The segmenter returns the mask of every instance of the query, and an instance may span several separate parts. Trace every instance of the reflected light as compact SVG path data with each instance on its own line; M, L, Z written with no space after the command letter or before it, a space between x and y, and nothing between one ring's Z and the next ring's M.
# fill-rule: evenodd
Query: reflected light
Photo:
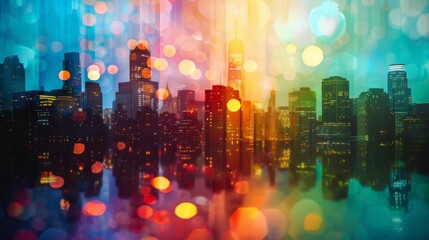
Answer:
M93 200L84 204L82 211L84 215L91 216L100 216L104 214L106 210L106 207L105 203L102 202L97 200Z
M230 229L236 233L240 239L256 239L254 240L264 239L268 233L267 221L266 221L265 217L257 208L253 207L240 207L231 215L229 221Z
M73 153L77 155L82 154L85 150L85 144L81 143L74 143L74 148Z
M321 215L317 213L310 213L306 215L304 219L304 225L303 225L305 230L311 232L320 230L323 222L323 219Z
M92 166L91 168L92 172L92 173L97 174L102 172L103 168L103 163L102 163L98 161L96 161Z
M246 194L248 193L250 189L249 182L247 181L238 181L234 186L234 191L239 194Z
M170 181L166 178L162 176L159 176L152 179L151 183L153 187L159 190L165 190L169 187L170 183Z
M197 208L193 203L187 202L183 202L176 206L175 211L175 215L180 218L183 219L189 219L193 217L197 214Z
M52 188L57 189L61 188L64 184L64 178L60 176L54 176L53 179L54 180L49 183L49 184Z
M146 205L144 205L140 206L137 210L137 215L142 219L149 219L153 214L153 210L150 206Z

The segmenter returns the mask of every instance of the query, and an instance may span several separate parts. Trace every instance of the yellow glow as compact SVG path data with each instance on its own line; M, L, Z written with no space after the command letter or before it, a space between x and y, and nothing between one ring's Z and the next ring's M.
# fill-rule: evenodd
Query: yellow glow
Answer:
M294 44L288 44L286 47L286 52L291 55L295 54L297 50L297 46Z
M239 100L235 99L230 99L227 104L227 107L229 111L233 112L237 112L241 108L241 104Z
M217 74L215 70L213 69L208 69L205 73L205 75L206 79L212 81L216 80L217 76Z
M67 70L63 70L61 71L60 71L58 75L59 79L65 81L69 79L70 78L70 74Z
M166 59L162 58L156 58L153 63L154 68L159 71L163 71L167 69L168 65L168 63Z
M100 77L100 72L95 70L90 70L88 73L88 79L93 80L91 81L95 81L99 79Z
M173 57L176 53L176 48L172 45L166 45L165 47L164 45L163 52L166 57Z
M256 62L252 60L247 60L245 61L243 66L245 71L250 73L255 72L258 68L258 66Z
M175 211L175 215L180 218L183 219L189 219L193 217L197 214L197 208L193 203L187 202L183 202L176 206Z
M163 88L159 88L156 92L156 97L160 100L164 100L168 98L169 96L169 91L167 89Z
M307 47L306 47L302 53L302 59L305 65L306 64L308 66L313 67L317 66L323 61L324 57L322 49L319 48L319 47L312 45Z
M304 219L304 229L311 232L314 231L319 231L321 228L323 220L322 216L319 215L321 214L315 213L308 213Z
M190 77L194 80L198 80L202 77L202 73L200 69L196 68L194 72Z
M153 187L159 190L163 190L167 189L170 185L170 181L166 178L162 176L159 176L152 179L151 183Z
M190 60L185 60L187 59L183 60L179 63L179 70L181 73L182 74L186 76L189 76L193 74L196 68L194 62Z

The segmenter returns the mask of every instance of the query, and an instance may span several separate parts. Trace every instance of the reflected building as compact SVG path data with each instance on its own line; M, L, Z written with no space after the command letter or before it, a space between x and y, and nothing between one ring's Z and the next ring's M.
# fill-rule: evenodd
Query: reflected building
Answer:
M349 180L351 176L351 144L349 141L345 141L341 142L340 141L336 142L329 142L322 150L322 162L323 167L322 178L322 191L324 199L333 200L340 200L348 197L348 192Z
M0 117L4 111L12 112L12 99L14 93L23 92L25 91L25 70L23 64L19 60L18 56L14 55L15 56L9 56L5 57L3 62L0 66Z
M389 64L389 70L387 78L388 86L387 86L389 98L389 104L391 112L394 114L395 128L395 133L397 138L401 138L403 130L403 120L406 116L408 114L408 110L410 106L412 101L411 96L411 90L408 86L408 81L406 72L404 64Z
M176 151L177 137L181 137L177 133L177 129L175 113L164 112L159 115L159 145L161 157L161 164L166 165L175 163L175 155Z
M393 163L391 165L389 176L389 181L388 185L389 191L389 204L393 215L398 221L402 222L402 219L409 210L409 202L411 186L411 180L409 164L403 160L404 155L402 143L398 142L395 145L395 155Z
M288 180L289 184L290 185L299 189L303 191L307 191L311 189L315 185L316 177L316 159L315 155L308 145L302 148L297 146L290 147L290 160Z
M327 139L341 139L346 140L350 137L351 115L351 107L349 95L349 82L344 78L337 76L327 78L322 80L322 124L320 127L320 137Z
M418 172L424 174L429 174L429 161L427 161L427 157L429 154L429 104L414 104L411 108L410 113L404 119L404 130L403 134L404 150L404 161L414 165L414 169Z

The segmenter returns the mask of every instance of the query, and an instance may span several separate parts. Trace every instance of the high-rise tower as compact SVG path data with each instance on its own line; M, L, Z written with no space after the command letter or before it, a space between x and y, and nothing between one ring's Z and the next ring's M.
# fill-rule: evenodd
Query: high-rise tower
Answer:
M0 111L12 111L12 97L13 93L21 92L25 92L25 70L23 64L19 60L18 56L13 56L5 57L3 64L0 64Z
M408 109L411 104L411 90L408 86L408 82L404 64L392 64L389 66L388 79L388 87L389 103L390 109L394 115L395 119L395 129L396 137L401 137L403 130L403 120L408 113Z
M63 68L63 70L69 71L70 77L67 81L63 81L63 90L69 95L79 97L82 91L82 81L81 70L80 57L79 53L75 52L67 52L69 53L64 53Z
M349 96L349 82L344 78L337 76L332 77L328 78L322 80L322 117L323 125L321 131L322 136L329 138L340 138L345 139L350 136L351 114L351 106Z
M234 89L240 91L240 96L241 94L242 99L245 99L244 76L243 63L244 65L244 44L241 40L235 39L230 41L229 45L228 64L228 85Z

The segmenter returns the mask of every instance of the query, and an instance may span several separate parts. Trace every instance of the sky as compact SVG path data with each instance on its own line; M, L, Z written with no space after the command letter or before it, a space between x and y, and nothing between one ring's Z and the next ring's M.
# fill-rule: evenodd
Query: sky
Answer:
M181 89L194 89L198 100L204 100L204 90L215 84L227 84L227 61L228 41L235 39L241 39L245 45L245 77L246 99L267 105L270 89L277 90L277 105L288 106L288 92L304 87L315 89L318 99L318 116L320 112L321 80L332 76L342 76L350 82L350 97L356 97L369 88L383 88L387 91L388 65L399 63L405 64L413 101L418 103L429 102L429 0L346 0L342 1L328 0L323 1L273 0L132 0L128 1L62 0L9 0L0 2L0 63L3 56L18 55L26 69L26 90L44 89L48 90L61 88L62 82L58 75L62 68L62 60L65 52L80 52L84 81L99 81L103 95L103 108L110 108L119 82L129 81L128 57L130 49L141 43L147 44L152 54L152 80L160 82L160 88L165 88L167 82L173 96Z

